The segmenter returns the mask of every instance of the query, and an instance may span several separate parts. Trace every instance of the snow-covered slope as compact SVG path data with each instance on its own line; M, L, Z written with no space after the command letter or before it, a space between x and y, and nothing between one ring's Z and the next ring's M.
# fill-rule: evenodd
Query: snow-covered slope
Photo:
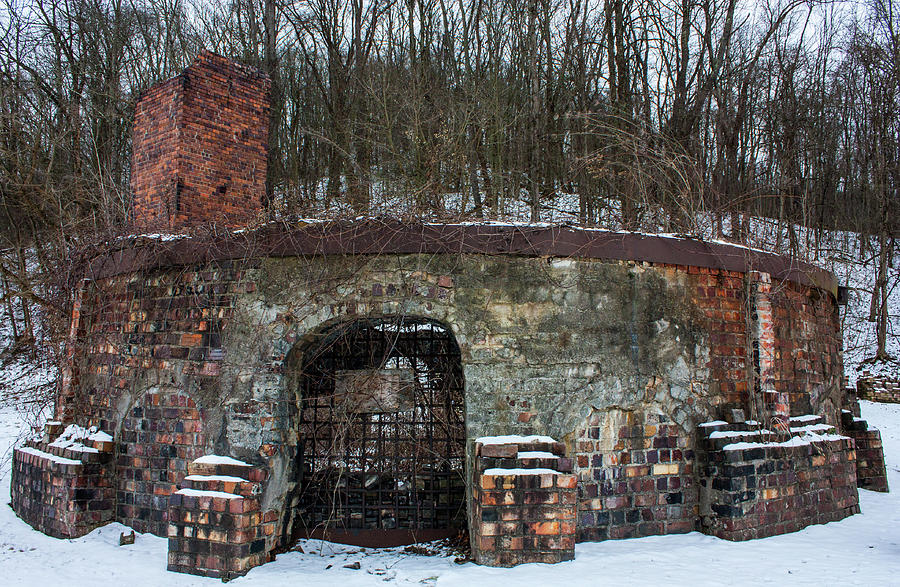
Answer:
M882 405L863 402L862 415L883 432L892 493L886 495L860 490L862 514L834 523L811 527L793 534L736 544L697 533L577 545L575 561L554 565L530 564L507 570L454 563L454 556L424 556L391 549L376 551L313 541L302 542L304 553L290 552L234 581L235 585L261 586L304 585L380 585L387 584L461 586L491 584L514 585L604 585L608 584L720 586L725 585L892 585L900 578L900 405ZM216 585L220 581L166 572L166 540L150 535L138 535L134 545L117 546L123 525L113 523L77 540L57 540L38 533L17 518L7 504L9 492L9 447L23 432L23 419L13 408L0 407L0 455L5 455L0 473L0 583L7 585L49 585L126 584L130 587ZM344 568L359 561L360 569Z

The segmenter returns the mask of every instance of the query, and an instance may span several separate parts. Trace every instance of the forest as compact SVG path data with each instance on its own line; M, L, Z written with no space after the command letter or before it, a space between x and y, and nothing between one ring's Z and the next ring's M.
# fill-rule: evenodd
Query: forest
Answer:
M266 206L267 219L330 218L385 215L432 220L563 222L614 229L661 231L754 244L759 223L771 228L766 246L803 257L822 233L853 233L859 258L876 272L870 316L886 332L888 279L898 227L898 187L900 183L900 16L893 0L822 1L813 0L230 0L1 0L0 15L0 283L18 337L34 334L30 308L67 308L67 298L50 299L75 277L65 269L73 254L128 232L130 137L135 102L146 87L181 72L203 47L262 69L273 79Z

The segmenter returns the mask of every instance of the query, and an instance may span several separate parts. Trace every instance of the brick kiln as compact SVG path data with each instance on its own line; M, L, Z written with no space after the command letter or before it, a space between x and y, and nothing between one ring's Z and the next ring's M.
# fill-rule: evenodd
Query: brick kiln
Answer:
M169 538L169 569L229 578L269 559L299 536L320 536L361 544L399 544L469 532L475 561L498 566L571 559L576 542L699 531L734 540L767 536L845 517L858 511L856 434L877 450L877 440L853 414L845 418L849 437L837 433L843 403L840 323L832 275L794 260L737 246L684 239L564 227L428 224L370 220L349 222L272 223L222 236L129 237L88 264L72 315L71 357L56 405L57 421L14 453L12 505L25 521L54 536L76 537L111 519ZM134 162L134 226L176 231L205 221L240 227L257 217L264 191L268 81L256 72L206 52L182 75L148 90L137 107Z

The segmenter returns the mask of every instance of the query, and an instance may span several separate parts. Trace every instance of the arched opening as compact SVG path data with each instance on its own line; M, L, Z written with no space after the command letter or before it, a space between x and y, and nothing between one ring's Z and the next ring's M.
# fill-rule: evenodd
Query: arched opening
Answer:
M169 497L187 474L188 463L206 453L206 442L202 410L185 392L173 388L151 388L138 399L125 415L120 424L116 466L117 488L117 520L143 533L148 532L166 537L168 528L167 510Z
M465 439L463 378L459 348L450 330L442 324L424 318L386 317L359 319L334 325L307 342L297 360L300 403L296 503L293 523L294 537L325 537L331 540L369 546L391 546L452 536L465 526Z

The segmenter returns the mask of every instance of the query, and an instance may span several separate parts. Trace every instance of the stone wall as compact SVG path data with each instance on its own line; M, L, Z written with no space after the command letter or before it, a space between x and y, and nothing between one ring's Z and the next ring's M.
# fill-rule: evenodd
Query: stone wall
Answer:
M864 372L857 382L857 392L860 399L886 403L900 403L900 380L888 377L880 376L873 376Z
M96 264L77 296L81 303L73 339L72 383L60 396L59 412L67 421L99 426L117 433L116 511L118 520L161 535L171 531L171 498L196 455L214 453L240 459L267 474L256 499L260 515L281 514L265 522L272 545L288 540L298 523L288 505L295 491L298 442L298 357L334 325L362 318L405 316L443 325L458 344L465 385L466 438L510 433L559 437L576 466L579 517L575 521L577 538L591 540L686 532L697 528L699 501L695 429L698 422L729 417L738 409L753 415L759 410L754 384L760 377L751 348L751 308L761 308L749 288L762 277L729 269L609 259L439 253L319 254L209 259L225 250L254 250L279 242L271 235L261 242L243 234L222 242L183 238L184 250L138 238L108 256L112 269ZM794 281L780 282L776 288L810 296L803 311L823 324L799 326L791 353L802 358L819 348L831 353L839 335L828 294L814 295ZM808 404L827 415L841 381L822 361L808 361L806 369L817 378ZM223 564L185 563L187 543L174 543L180 569L196 564L211 572L238 572ZM766 342L773 348L779 336L794 336L789 329L769 326ZM468 454L467 475L475 469L474 454Z
M842 431L854 440L856 451L856 462L857 484L859 488L867 489L872 491L889 492L883 446L880 433L877 429L869 428L868 424L864 419L854 416L852 411L845 411L842 415Z
M722 416L735 406L749 411L745 312L742 274L706 268L588 260L439 255L384 255L360 257L309 257L230 260L115 276L85 284L80 324L80 392L73 406L73 418L123 432L120 459L143 458L131 437L146 395L165 390L192 404L193 416L185 425L175 405L157 411L158 429L144 433L151 443L167 450L166 474L155 480L120 479L120 520L148 519L146 528L164 532L164 499L184 475L188 458L212 449L268 468L272 472L263 507L278 507L294 487L289 477L296 438L294 415L298 407L287 359L298 343L335 321L375 315L419 315L449 325L460 346L466 383L468 438L505 432L550 434L563 439L589 463L583 468L581 535L584 539L690 531L696 506L690 429L698 422ZM636 419L602 435L607 445L588 447L593 419L609 419L619 409ZM131 499L160 505L136 516ZM623 426L630 434L640 426L640 436L618 436Z
M534 436L505 436L501 437L483 437L476 440L471 520L470 528L474 560L479 564L508 567L531 562L554 563L573 559L576 539L576 476L571 474L572 462L564 456L564 446L550 437Z
M853 439L832 434L778 437L777 433L755 430L748 425L730 427L722 423L702 427L700 456L701 502L700 514L703 532L726 539L736 541L766 537L796 531L809 525L836 521L859 512L856 478L856 456Z
M204 50L182 74L151 88L137 102L133 135L132 185L133 193L133 223L137 228L171 230L207 222L217 222L234 228L254 221L262 208L265 186L269 113L269 80L263 73Z
M576 442L575 464L579 479L579 511L578 540L604 540L695 531L698 505L693 437L662 414L611 411L593 414Z
M74 538L82 536L96 528L114 520L116 499L112 479L112 461L113 445L111 441L91 441L82 439L58 442L56 436L59 432L59 426L54 424L41 440L30 440L12 452L11 505L16 514L40 532L59 538Z
M723 400L710 395L707 380L707 318L693 306L691 283L700 273L623 263L568 261L548 265L544 260L416 255L350 259L276 259L221 263L113 277L86 285L81 322L81 392L74 404L71 417L124 432L119 455L129 460L138 448L130 438L148 393L164 389L189 397L202 417L191 431L178 432L175 412L159 407L159 430L149 430L145 435L165 435L163 442L147 441L170 450L169 473L152 491L159 502L185 472L177 435L204 433L187 443L271 467L275 480L267 498L274 504L291 490L285 475L293 462L295 397L285 373L286 359L296 344L322 325L357 316L403 314L425 316L450 324L463 352L469 438L496 432L503 426L514 432L551 432L570 439L585 417L585 405L628 405L637 409L649 401L668 409L681 426L705 417ZM134 520L132 503L120 505L121 520ZM121 493L150 496L150 491L133 491L127 487ZM165 518L151 513L157 531ZM323 273L331 279L320 284Z

